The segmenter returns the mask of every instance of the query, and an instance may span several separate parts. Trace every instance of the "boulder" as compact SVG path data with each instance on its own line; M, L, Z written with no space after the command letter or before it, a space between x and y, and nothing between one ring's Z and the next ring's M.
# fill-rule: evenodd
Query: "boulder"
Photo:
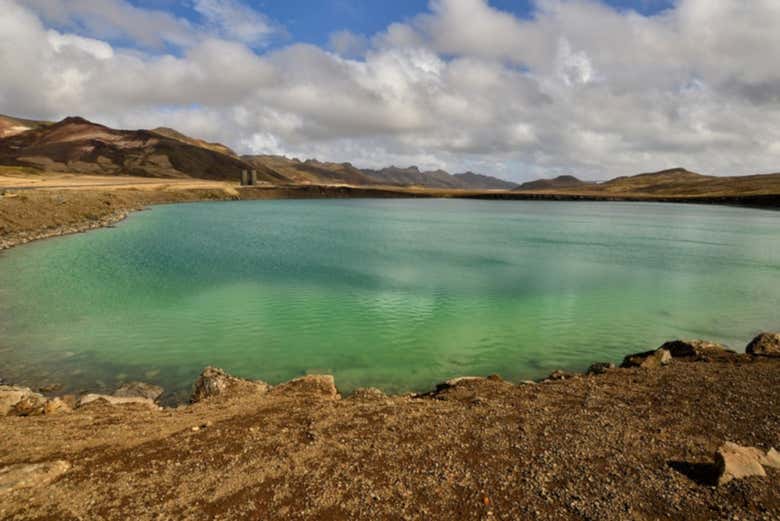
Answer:
M153 401L157 401L164 391L162 387L142 382L129 382L119 387L113 394L116 397L139 397L149 399Z
M49 415L62 413L71 411L71 407L64 400L60 398L54 398L46 401L44 405L43 412L45 415Z
M631 355L626 357L621 365L624 368L639 367L649 369L655 369L669 364L672 360L672 356L670 352L663 348L659 348L659 349Z
M327 399L332 400L336 400L341 398L335 385L335 378L331 375L307 375L289 381L274 388L273 392L279 394L295 394Z
M221 369L209 366L203 370L196 383L190 399L191 403L196 403L206 399L222 395L242 393L265 393L271 388L267 383L260 381L252 381L235 377Z
M0 385L0 416L14 415L19 416L26 416L42 414L46 398L42 395L33 391L29 388L25 387Z
M770 333L764 332L755 337L746 347L746 352L751 355L758 356L780 357L780 333Z
M766 473L761 463L761 459L766 456L760 450L753 447L745 447L729 442L725 442L717 451L715 457L715 466L717 470L718 485L723 485L735 479L740 479L752 476L766 476Z
M668 350L673 358L689 358L697 360L706 360L714 357L716 358L735 354L735 352L720 344L703 340L695 339L697 340L676 340L665 343L659 348Z
M148 398L136 397L120 397L98 394L88 394L81 397L77 406L82 407L88 404L100 401L106 402L111 405L121 405L136 404L145 406L157 410L161 408Z
M614 363L599 362L591 365L588 369L587 374L590 375L597 375L606 373L610 369L614 369L615 367Z
M557 381L569 379L579 376L578 374L566 371L560 370L555 370L544 380L549 381Z
M70 469L71 465L66 461L60 460L50 462L33 464L17 464L5 467L0 469L0 496L22 488L41 487L48 485Z

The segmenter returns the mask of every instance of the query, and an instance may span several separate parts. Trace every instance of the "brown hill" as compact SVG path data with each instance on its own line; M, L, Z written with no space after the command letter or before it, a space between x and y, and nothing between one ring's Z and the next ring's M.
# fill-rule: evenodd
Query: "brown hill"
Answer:
M415 186L433 188L446 188L455 189L462 188L456 179L448 173L442 170L422 172L415 165L407 168L401 168L394 166L389 167L377 170L373 169L362 169L364 173L375 179L378 184L386 185L407 186Z
M52 124L50 122L38 121L12 117L10 116L0 115L0 139L13 136L29 130Z
M0 140L0 165L36 167L38 170L90 174L113 175L130 175L146 177L190 177L204 179L240 179L241 171L252 167L240 159L196 144L199 140L185 137L174 139L153 131L141 130L130 131L113 129L76 117L69 117L57 123L32 129ZM283 176L268 168L256 167L259 180L272 183L289 182Z
M636 194L666 196L714 196L780 193L780 174L776 174L741 176L714 176L704 175L681 168L674 168L657 172L645 173L628 177L619 177L592 187L591 188L602 193L617 194Z
M247 155L240 158L255 168L269 168L289 179L290 181L301 184L344 184L357 186L376 185L376 181L349 163L340 163L322 162L312 159L304 161L273 155Z
M195 146L208 149L217 152L234 157L238 157L236 153L230 148L222 144L218 143L207 142L203 140L187 136L171 128L163 127L159 127L152 130L154 133Z
M514 188L519 191L544 190L567 188L576 188L586 186L589 184L571 175L563 175L550 179L541 179L524 183Z

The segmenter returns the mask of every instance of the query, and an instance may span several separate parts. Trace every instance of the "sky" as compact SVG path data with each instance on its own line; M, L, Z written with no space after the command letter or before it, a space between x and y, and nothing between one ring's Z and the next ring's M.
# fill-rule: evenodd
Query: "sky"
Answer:
M462 172L469 170L518 181L571 173L585 179L601 179L680 166L707 174L734 175L780 171L780 69L775 66L780 49L780 2L774 0L420 0L369 1L361 0L0 0L0 114L54 120L74 114L118 128L172 127L191 135L225 143L241 153L267 153L352 163L359 167L406 166Z

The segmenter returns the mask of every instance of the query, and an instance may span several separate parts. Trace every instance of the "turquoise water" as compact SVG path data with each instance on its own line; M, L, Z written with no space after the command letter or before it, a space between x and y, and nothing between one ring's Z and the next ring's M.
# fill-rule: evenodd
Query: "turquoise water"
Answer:
M740 348L760 329L780 329L780 213L742 208L639 203L500 202L453 200L321 200L201 203L158 207L133 215L118 227L30 244L0 255L0 376L21 383L55 382L70 390L109 390L125 379L140 379L160 384L182 397L204 365L214 364L239 375L275 383L307 373L333 373L343 392L359 386L376 386L391 392L429 389L434 383L455 375L500 374L512 380L541 377L557 368L583 369L593 361L619 361L625 353L652 348L674 337L705 337Z

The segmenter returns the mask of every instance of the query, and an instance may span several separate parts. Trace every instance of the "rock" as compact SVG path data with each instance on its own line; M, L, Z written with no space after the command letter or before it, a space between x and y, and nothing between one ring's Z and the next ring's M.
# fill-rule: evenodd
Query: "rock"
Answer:
M761 464L765 467L780 469L780 452L779 452L773 448L770 448L766 455L760 459Z
M71 407L61 398L54 398L46 401L44 405L43 412L45 415L49 415L62 413L71 411Z
M641 368L652 369L667 365L673 360L670 352L662 347L656 350L630 355L626 357L621 365L622 368L641 367Z
M43 407L46 401L44 396L31 390L30 388L17 386L8 386L0 385L0 416L12 415L21 416L26 416L43 414Z
M556 370L549 375L545 380L548 381L557 381L569 379L578 376L576 373L560 370Z
M725 355L732 355L736 353L724 346L713 342L698 340L676 340L664 343L659 349L667 349L673 358L692 358L698 360L706 360L713 357L722 357Z
M761 356L780 357L780 333L770 333L764 332L755 337L746 347L746 353L756 356Z
M121 385L113 394L116 397L139 397L149 399L153 401L157 401L164 391L162 387L142 382L132 382Z
M302 394L334 400L341 398L335 385L335 381L333 375L308 375L289 381L274 388L274 392L280 394Z
M588 369L587 374L592 375L597 375L606 373L610 369L614 369L615 365L613 363L599 362L591 365Z
M485 379L481 377L471 376L463 376L465 377L460 377L449 379L436 385L436 392L444 391L445 390L456 387L456 386L469 383L480 382Z
M137 397L120 397L97 394L88 394L81 397L77 406L82 407L93 402L104 401L111 405L119 405L138 404L157 410L160 408L153 401L147 398Z
M22 488L39 487L46 486L70 469L71 465L67 461L61 460L51 462L32 464L18 464L0 468L0 496Z
M715 464L717 471L718 481L718 485L723 485L735 479L739 479L752 476L766 476L766 473L760 461L763 454L760 450L752 447L745 447L729 442L725 442L717 451L715 457Z
M265 393L271 388L267 383L260 381L252 381L235 377L227 373L221 369L209 366L203 370L196 383L192 394L190 400L193 403L199 402L205 399L222 395L247 392L252 393Z
M380 390L375 388L357 388L350 394L349 399L353 400L364 401L379 401L387 399L386 394Z

